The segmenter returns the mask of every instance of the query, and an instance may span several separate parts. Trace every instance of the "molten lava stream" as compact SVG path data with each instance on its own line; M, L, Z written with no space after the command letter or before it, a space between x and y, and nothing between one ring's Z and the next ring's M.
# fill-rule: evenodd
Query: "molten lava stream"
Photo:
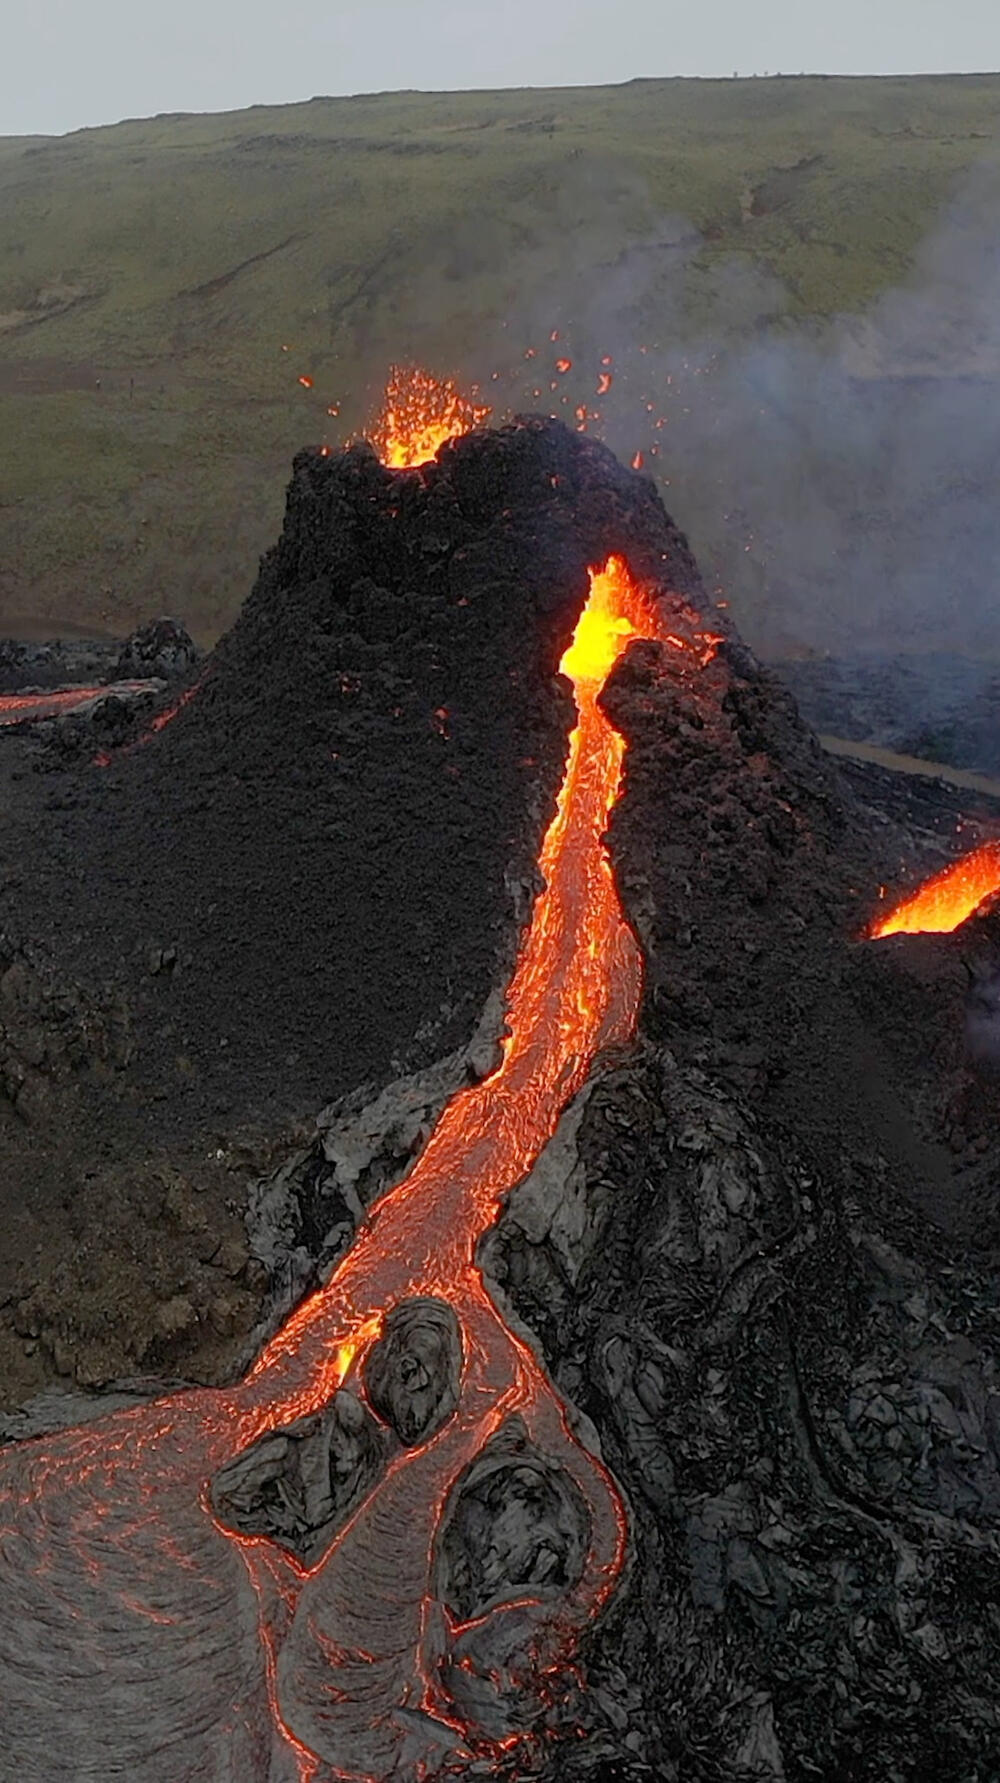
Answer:
M83 687L44 693L0 695L0 727L6 727L71 713L110 693L144 692L147 684L139 682L128 682L114 686Z
M621 1500L604 1466L577 1441L542 1366L493 1305L475 1263L475 1250L509 1190L526 1175L601 1051L631 1037L641 991L641 954L621 909L602 835L619 789L624 742L597 705L605 677L632 636L669 638L619 559L592 575L590 596L562 665L574 684L578 711L564 781L540 857L545 882L510 985L507 1036L499 1069L452 1099L410 1175L377 1203L330 1283L296 1310L239 1387L187 1392L3 1453L0 1465L0 1575L0 1719L17 1777L34 1781L125 1774L135 1783L207 1777L250 1783L430 1777L490 1748L497 1723L496 1651L510 1654L508 1676L552 1672L612 1588L622 1562L626 1526ZM448 1302L461 1330L461 1376L456 1409L427 1439L397 1453L313 1567L301 1566L270 1541L225 1529L209 1510L208 1484L220 1468L263 1434L326 1405L342 1383L364 1400L363 1366L388 1312L417 1295ZM434 1589L435 1547L443 1509L459 1476L514 1413L534 1447L570 1480L589 1532L580 1574L557 1603L530 1589L466 1626L450 1620ZM53 1717L46 1663L25 1656L25 1629L43 1630L42 1655L64 1641L76 1654ZM471 1682L473 1709L460 1713L455 1694ZM56 1730L71 1769L52 1760Z
M592 572L591 594L561 667L573 681L579 713L555 815L543 843L539 862L545 880L508 994L507 1029L502 1064L492 1076L452 1098L413 1171L382 1199L329 1287L302 1306L267 1348L249 1380L275 1379L290 1357L296 1357L296 1394L305 1345L316 1351L309 1380L357 1325L410 1293L449 1293L471 1268L476 1243L496 1218L503 1197L528 1171L602 1049L626 1041L632 1032L641 990L641 953L622 912L602 835L619 789L624 742L596 703L607 673L633 636L657 636L656 617L646 608L622 561L613 558L602 572ZM307 1400L290 1399L287 1417L313 1406L311 1384ZM387 1290L375 1299L371 1287L376 1276ZM361 1305L348 1311L357 1283Z
M896 905L889 913L874 920L867 931L869 939L879 939L899 933L951 933L970 917L988 897L1000 890L1000 842L990 842L978 848L925 881L916 891Z

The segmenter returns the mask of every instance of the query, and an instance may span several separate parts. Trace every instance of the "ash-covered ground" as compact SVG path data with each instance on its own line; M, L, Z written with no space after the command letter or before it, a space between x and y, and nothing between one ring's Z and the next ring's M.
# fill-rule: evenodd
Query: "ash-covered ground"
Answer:
M611 1780L840 1779L981 1783L1000 1774L995 1605L1000 1578L1000 1394L997 1390L1000 1088L967 1056L967 961L1000 963L1000 918L985 914L953 936L862 942L880 884L925 873L1000 825L987 799L967 814L941 790L828 759L782 687L730 634L707 668L657 645L633 646L602 697L630 747L609 843L623 898L647 956L646 994L634 1053L593 1080L481 1249L487 1277L537 1341L562 1392L590 1417L632 1512L632 1561L623 1587L589 1641L579 1693L551 1705L536 1744L490 1774ZM365 1202L404 1169L448 1088L488 1062L491 1027L468 1052L484 1009L508 973L565 753L569 703L554 671L586 591L586 567L620 551L637 574L714 620L687 549L646 481L552 423L459 440L423 473L388 474L367 450L297 460L285 528L235 629L199 670L197 693L163 732L99 770L29 743L4 756L3 1171L17 1243L3 1287L8 1398L59 1370L85 1381L152 1368L219 1378L244 1347L263 1298L273 1318L349 1244Z

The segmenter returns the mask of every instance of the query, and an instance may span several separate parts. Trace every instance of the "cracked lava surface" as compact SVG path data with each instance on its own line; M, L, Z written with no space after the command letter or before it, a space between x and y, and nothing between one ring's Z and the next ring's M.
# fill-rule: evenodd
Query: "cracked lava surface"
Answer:
M475 1264L476 1247L512 1187L526 1175L599 1055L631 1038L643 982L640 949L623 915L602 836L619 789L625 744L597 703L608 672L634 636L710 653L715 639L668 635L622 560L591 572L590 595L561 667L573 684L578 712L562 788L539 858L544 881L509 987L502 1064L487 1078L453 1097L411 1173L376 1204L328 1284L297 1309L238 1386L176 1394L0 1454L0 1721L4 1734L0 1774L26 1780L127 1776L135 1783L420 1779L460 1772L469 1760L516 1750L566 1683L576 1636L611 1593L625 1556L626 1522L620 1495L604 1466L574 1434L567 1412L530 1347L505 1323ZM212 1479L263 1438L334 1405L354 1429L371 1429L378 1477L361 1485L333 1532L307 1560L268 1536L227 1526L212 1495ZM580 1529L579 1560L557 1584L493 1581L470 1614L442 1585L443 1532L468 1480L505 1444L520 1481L555 1480ZM399 1363L400 1393L433 1392L434 1357L443 1347L452 1331L453 1390L406 1429L390 1426L393 1387L375 1387ZM409 1306L425 1324L408 1351L393 1322Z

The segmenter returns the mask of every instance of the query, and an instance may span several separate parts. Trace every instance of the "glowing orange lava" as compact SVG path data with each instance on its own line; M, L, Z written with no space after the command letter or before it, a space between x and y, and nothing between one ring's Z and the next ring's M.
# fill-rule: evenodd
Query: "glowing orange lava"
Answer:
M477 404L463 394L452 379L437 379L419 367L394 365L390 369L381 412L372 430L372 439L384 462L391 468L400 469L417 467L432 460L442 445L482 424L492 412L490 406Z
M0 726L12 726L46 717L70 712L101 696L105 689L99 687L77 689L41 694L21 694L0 696Z
M624 1509L609 1475L571 1437L564 1410L532 1352L506 1324L492 1303L475 1262L477 1241L496 1220L506 1194L526 1175L600 1053L631 1038L641 992L641 952L622 912L603 834L618 793L625 743L597 704L606 676L633 636L666 637L623 560L615 558L591 576L591 594L560 667L573 683L578 713L562 788L539 858L545 884L521 949L509 994L502 1064L489 1078L453 1097L410 1176L384 1197L327 1288L300 1307L263 1353L246 1383L253 1410L244 1413L243 1440L323 1405L341 1381L345 1345L361 1357L380 1319L396 1302L421 1293L440 1296L460 1313L467 1356L462 1402L453 1420L421 1455L418 1482L415 1459L407 1457L332 1545L321 1566L330 1579L358 1577L363 1556L395 1517L420 1534L413 1596L393 1607L394 1629L409 1628L428 1714L437 1702L435 1658L419 1632L435 1622L427 1585L435 1534L451 1481L515 1411L536 1443L570 1471L590 1514L592 1545L585 1576L560 1611L563 1647L607 1597L620 1568L626 1538ZM370 1663L334 1662L329 1680L341 1753L370 1737L359 1725L359 1701L370 1700ZM331 1640L337 1654L376 1651L386 1606L355 1606L342 1596Z
M206 678L202 674L195 683L183 690L170 705L153 715L147 728L131 741L124 744L112 753L101 751L94 758L94 764L100 767L108 767L113 760L129 755L153 741L191 702L199 692Z
M8 1555L0 1543L0 1592L46 1634L43 1646L86 1655L83 1717L124 1730L122 1774L139 1774L146 1704L175 1701L186 1775L241 1776L239 1754L258 1765L251 1774L316 1780L453 1775L475 1757L498 1757L526 1736L485 1731L503 1692L494 1656L511 1630L524 1657L519 1687L552 1691L580 1633L611 1592L622 1567L627 1525L620 1494L602 1462L577 1438L564 1405L538 1359L491 1298L476 1259L478 1243L531 1168L599 1057L631 1040L642 991L642 954L621 907L603 835L619 792L625 743L598 702L606 677L633 638L649 638L706 663L718 641L712 634L670 632L621 557L591 571L590 595L560 666L572 683L577 710L563 783L539 856L543 881L509 989L501 1062L490 1076L453 1096L411 1172L370 1209L353 1245L324 1287L299 1306L237 1387L187 1391L0 1454L0 1525L18 1533ZM340 1385L364 1395L361 1370L389 1312L403 1300L428 1294L447 1301L460 1323L462 1355L460 1398L452 1415L421 1444L398 1451L314 1566L304 1568L264 1537L241 1537L214 1520L207 1485L221 1466L261 1436L327 1404ZM586 1513L589 1545L582 1576L557 1599L520 1589L468 1624L455 1622L435 1593L435 1554L442 1515L457 1479L515 1413L534 1446L568 1476ZM219 1713L201 1734L184 1723L184 1697L175 1680L199 1615L220 1658ZM13 1622L0 1617L0 1674L21 1689L27 1676ZM256 1644L229 1638L237 1588L234 1570L251 1588ZM485 1714L482 1726L460 1716L447 1683L457 1669L472 1680ZM260 1770L260 1745L240 1745L252 1724L274 1755L274 1769ZM12 1709L12 1728L29 1728L25 1697ZM239 1658L238 1691L225 1668Z
M950 933L959 927L991 894L1000 890L1000 842L989 842L927 880L919 889L894 907L888 914L875 920L868 929L868 938L877 939L900 933Z
M82 687L51 692L0 695L0 728L11 727L84 710L97 701L111 695L127 696L158 691L161 684L154 681L125 681L90 687Z
M626 608L635 613L636 607L633 586L621 559L612 559L601 572L592 572L590 597L580 617L572 641L560 661L560 669L574 684L578 700L594 685L602 686L627 641L636 634L636 627Z
M553 1130L562 1109L586 1079L597 1051L628 1039L638 1004L641 968L638 947L622 914L602 836L618 791L624 741L597 705L598 696L611 667L634 636L657 637L683 647L687 641L666 635L620 557L591 574L591 593L560 666L574 684L578 717L557 809L542 846L539 865L546 882L521 950L509 995L503 1063L491 1077L453 1098L410 1176L382 1200L374 1217L381 1235L379 1268L399 1277L379 1304L383 1310L407 1293L453 1293L455 1278L468 1268L478 1237L494 1222L505 1194L525 1174ZM306 1336L318 1338L322 1355L330 1354L331 1336L319 1310L330 1290L301 1307L261 1356L254 1374L265 1373L282 1354L298 1353ZM374 1264L363 1241L345 1260L334 1282L342 1289L354 1277L364 1284L363 1316L370 1316ZM416 1247L426 1253L431 1218L436 1235L431 1273L414 1276L410 1261ZM314 1382L307 1398L283 1409L288 1417L324 1402L330 1383ZM340 1343L355 1329L353 1318L335 1332ZM439 1223L429 1210L440 1203L449 1210Z

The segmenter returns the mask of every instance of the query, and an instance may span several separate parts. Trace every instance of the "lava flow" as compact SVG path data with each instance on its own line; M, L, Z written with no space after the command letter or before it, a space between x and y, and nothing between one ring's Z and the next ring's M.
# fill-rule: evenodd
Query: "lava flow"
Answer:
M951 933L970 917L988 897L1000 890L1000 842L988 842L934 875L885 915L874 920L867 931L869 939L879 939L899 933Z
M0 696L0 728L12 727L45 719L85 711L99 700L112 695L130 696L147 692L156 692L160 684L156 682L129 681L92 687L81 687L53 692L25 693Z
M192 685L185 689L167 706L152 716L147 727L129 742L122 745L113 752L101 751L93 757L95 766L106 768L115 760L128 755L152 742L191 702L199 694L206 676L202 673Z
M625 743L598 703L607 674L634 637L648 637L707 661L716 640L670 633L620 557L591 572L590 595L561 664L578 706L563 783L539 858L544 881L509 987L506 1036L497 1070L452 1098L410 1174L376 1203L329 1282L296 1310L236 1388L185 1391L0 1455L0 1711L8 1757L25 1782L124 1774L136 1783L207 1777L238 1783L429 1778L519 1746L566 1684L575 1638L611 1593L623 1561L627 1527L620 1495L603 1465L580 1440L535 1354L493 1303L476 1262L477 1246L512 1188L526 1176L601 1054L630 1040L642 990L642 954L621 908L603 836L620 784ZM318 1477L334 1482L350 1466L375 1468L313 1548L298 1552L228 1514L219 1476L266 1480L273 1450L253 1446L309 1416L333 1418L341 1448L323 1451ZM446 1535L476 1467L506 1464L513 1480L535 1479L562 1509L562 1574L551 1577L552 1551L540 1541L472 1607L448 1587ZM54 1709L52 1653L74 1656L60 1669ZM415 1429L405 1425L415 1404L425 1407Z
M630 1037L642 985L639 948L622 914L602 835L619 787L624 741L600 709L597 698L607 674L633 636L657 636L657 622L620 559L611 559L601 572L591 572L591 593L561 666L573 683L579 713L557 809L543 843L539 862L546 882L522 947L509 993L502 1064L492 1076L451 1100L414 1171L373 1210L369 1243L360 1243L342 1265L333 1287L302 1306L260 1358L252 1380L264 1375L284 1357L303 1357L305 1344L316 1351L304 1397L295 1396L282 1408L285 1418L300 1415L328 1397L337 1349L358 1325L408 1293L450 1293L471 1267L476 1242L496 1217L504 1196L525 1174L552 1133L561 1111L585 1081L597 1052ZM340 1296L356 1285L361 1292L356 1315L346 1320ZM373 1301L371 1277L376 1270L392 1279L387 1292Z

